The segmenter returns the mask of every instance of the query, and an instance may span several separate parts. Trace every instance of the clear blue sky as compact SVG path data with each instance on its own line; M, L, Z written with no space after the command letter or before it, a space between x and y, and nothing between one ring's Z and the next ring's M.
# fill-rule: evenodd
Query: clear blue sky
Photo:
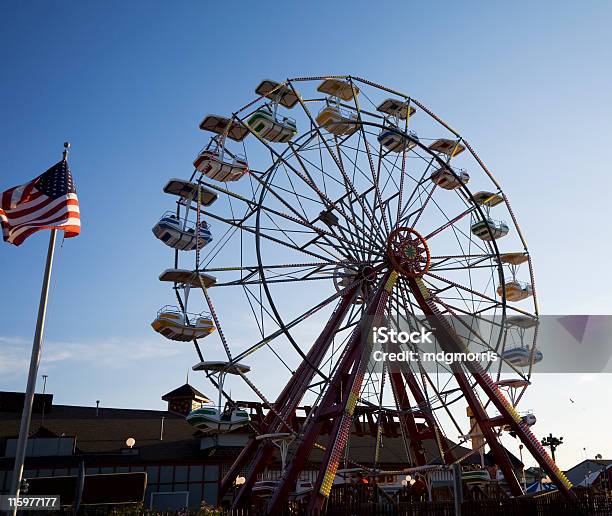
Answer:
M63 140L72 141L71 165L81 203L83 235L69 241L58 251L41 373L49 374L48 388L60 403L136 407L161 407L160 395L181 384L194 356L189 348L177 349L152 333L148 325L157 308L169 299L156 277L168 262L167 253L151 235L150 228L165 206L160 191L168 177L188 175L194 154L206 140L196 126L206 112L228 112L252 98L255 85L262 79L324 74L357 74L407 92L425 102L468 137L499 179L512 202L533 254L542 314L612 313L612 280L607 272L612 249L609 235L611 175L607 154L612 138L611 4L606 2L520 2L512 6L483 2L329 2L133 2L5 1L0 5L1 113L0 191L27 181L59 159ZM608 400L612 382L608 376L556 377L547 374L537 379L527 401L539 416L537 434L563 434L567 441L558 454L563 468L597 452L612 459ZM48 234L38 234L19 248L0 245L0 389L23 390ZM577 403L569 406L568 391Z

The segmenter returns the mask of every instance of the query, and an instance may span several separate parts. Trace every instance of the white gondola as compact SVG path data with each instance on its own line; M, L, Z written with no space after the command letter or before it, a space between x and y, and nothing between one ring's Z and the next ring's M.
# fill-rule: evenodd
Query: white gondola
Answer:
M250 416L246 410L240 408L221 412L217 407L211 406L204 406L194 410L186 418L187 422L196 428L203 430L213 430L223 432L234 430L247 424L250 420Z
M536 424L537 420L536 416L532 413L528 412L523 415L521 415L521 420L528 426L532 426Z
M504 351L501 355L503 360L516 367L525 367L539 363L543 358L542 352L536 349L530 349L521 346L521 347L512 348Z
M228 154L221 152L219 148L204 148L198 155L193 163L195 168L209 178L222 182L226 182L237 181L249 172L248 164L246 158L241 155L235 155L229 160L224 157Z
M267 108L260 108L247 118L247 125L262 138L274 142L289 142L297 133L297 126L295 120L289 117L278 115Z
M486 241L490 241L493 239L498 239L503 237L509 233L509 227L505 222L492 219L488 217L483 220L477 221L471 225L471 232L480 239Z
M215 329L214 323L209 314L206 313L194 314L185 313L174 306L165 306L159 310L155 319L151 324L154 330L167 338L171 340L185 342L203 338L212 333Z
M244 364L219 361L208 361L198 363L191 368L195 371L204 371L208 373L217 373L217 378L219 397L217 406L211 405L207 405L192 411L187 417L187 422L199 429L216 433L231 431L250 423L250 416L248 412L243 409L234 407L222 410L223 386L226 374L245 374L250 371L250 367Z
M212 241L212 236L209 225L205 222L201 221L199 229L196 230L196 224L190 221L181 221L176 215L171 212L166 212L155 225L152 229L152 231L156 237L168 246L181 251L191 251L197 248L200 249Z
M396 126L391 128L383 128L377 138L378 142L390 151L393 152L400 152L404 150L410 150L417 145L415 141L419 141L417 134L413 131L409 131L407 138Z
M357 123L358 119L357 115L352 111L343 109L338 105L332 102L331 102L323 108L322 108L316 118L318 125L336 136L347 136L353 134L359 127Z
M506 318L506 323L510 326L514 326L523 329L528 329L533 327L538 324L538 320L533 317L521 315L516 315L514 316L510 316Z
M520 301L525 299L533 295L533 289L531 285L527 283L514 280L508 282L504 284L505 289L506 299L513 302ZM497 294L501 297L503 294L503 289L501 284L497 289Z
M450 157L454 157L458 155L465 150L465 146L457 141L448 139L438 139L432 143L429 147L430 150L437 153L444 154Z
M448 190L452 190L460 187L468 183L470 178L468 172L464 169L460 169L454 172L447 168L440 168L431 173L430 180L442 188Z

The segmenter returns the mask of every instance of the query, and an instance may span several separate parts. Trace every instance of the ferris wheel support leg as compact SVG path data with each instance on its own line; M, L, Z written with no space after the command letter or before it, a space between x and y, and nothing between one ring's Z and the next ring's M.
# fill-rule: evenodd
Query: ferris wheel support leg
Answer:
M327 351L334 335L342 323L358 292L357 287L345 294L331 316L321 334L317 339L307 354L307 359L302 362L276 400L274 404L276 412L281 413L285 419L294 418L295 412L307 389L315 373ZM250 462L251 467L243 485L238 492L233 504L238 507L247 501L257 476L274 453L274 447L267 442L259 441L252 437L235 461L223 479L219 491L219 502L232 486L240 471ZM269 411L263 421L260 429L261 433L271 433L277 430L282 423L273 412Z
M355 396L355 388L361 385L361 366L364 359L363 342L366 336L364 330L369 331L374 320L382 316L381 305L386 306L388 295L384 295L389 282L389 275L387 272L380 282L362 320L356 326L348 342L338 365L323 397L305 429L297 450L274 493L267 508L268 514L280 514L290 492L291 487L297 479L325 422L332 419L333 425L310 500L309 511L318 511L327 497L322 486L324 477L332 483L341 456L352 421L352 414L358 398L358 391ZM369 322L364 320L368 316Z
M550 457L510 403L496 385L488 374L478 363L468 362L466 366L480 387L496 408L505 419L542 468L565 497L573 501L577 497L571 490L572 484ZM477 398L461 367L457 364L453 364L452 369L461 389L469 404L481 429L499 464L510 487L512 493L518 495L522 494L522 489L511 466L505 450L501 445L492 429L492 424L489 417ZM422 280L410 278L409 283L411 290L424 313L435 318L436 322L434 333L442 349L451 352L461 352L466 349L460 338L444 319Z
M501 444L498 439L489 420L488 416L480 401L476 396L464 372L458 367L453 367L453 374L456 379L481 430L501 470L513 496L520 496L524 493L505 449Z
M419 431L419 439L422 441L428 439L435 440L438 446L443 463L449 465L455 461L455 456L450 448L447 440L441 431L439 426L434 416L427 399L408 364L403 361L398 364L402 374L421 413L427 424L428 430L424 433ZM396 352L400 351L399 345L391 345L390 350ZM405 390L402 383L401 388Z
M330 383L329 387L307 426L297 449L271 499L267 510L269 514L277 514L281 513L292 487L303 468L325 422L329 420L330 415L326 418L320 417L322 413L327 411L335 405L342 392L346 392L345 387L346 374L343 372L349 369L357 362L360 350L358 344L361 338L361 330L357 328L351 343L347 347L347 352L343 358L341 364Z
M343 398L340 402L336 403L336 417L332 419L333 425L310 499L308 510L309 514L318 514L321 510L331 491L337 470L350 435L353 423L355 408L358 402L365 373L371 358L372 345L368 336L373 326L378 326L383 318L392 291L398 276L395 271L384 275L374 297L367 310L366 315L360 322L361 333L359 341L359 351L356 361L347 377L346 387L342 390Z
M417 466L422 466L426 464L427 460L425 456L424 443L417 426L404 385L402 376L400 372L391 372L390 376L392 391L397 407L402 413L399 417L400 428L404 441L405 449L411 451L411 458Z
M427 423L429 429L431 439L439 441L439 448L441 449L443 463L449 465L455 461L455 456L450 448L447 440L441 431L430 407L427 399L420 387L413 373L407 364L401 363L399 364L406 382L421 412Z

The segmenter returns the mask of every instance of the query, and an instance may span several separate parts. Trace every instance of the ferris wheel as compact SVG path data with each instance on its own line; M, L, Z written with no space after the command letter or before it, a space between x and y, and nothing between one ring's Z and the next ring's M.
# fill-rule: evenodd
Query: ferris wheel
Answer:
M164 214L152 232L174 251L174 264L159 277L173 285L178 306L161 308L152 327L170 340L194 342L199 360L194 369L203 371L219 392L217 404L194 409L187 420L204 431L220 433L251 424L254 435L223 479L221 497L241 474L245 479L234 500L236 508L245 505L267 463L282 450L281 478L269 484L268 512L275 513L290 498L314 448L323 456L310 496L310 509L319 509L328 497L339 466L357 466L374 475L384 470L379 451L384 445L384 421L397 420L405 453L396 461L410 467L455 463L463 459L461 444L472 443L471 453L480 453L488 445L514 496L523 493L500 439L506 430L516 434L562 492L571 495L571 485L530 431L536 417L519 411L519 403L543 354L536 347L538 310L532 265L526 243L505 192L472 147L460 134L419 101L397 91L355 76L326 76L262 81L256 88L257 97L229 115L207 115L199 126L211 137L195 159L190 179L171 179L163 190L178 199L175 212ZM417 356L429 350L436 356L494 353L498 361L442 360L426 366L422 360L374 361L375 351L387 354L410 350ZM267 410L257 423L224 389L227 374L246 383ZM368 461L352 456L351 439L356 420L366 414L378 428ZM372 329L382 327L398 331L426 329L433 337L432 344L407 341L377 343ZM202 291L207 312L189 313L190 290ZM312 407L303 419L294 417L299 406Z

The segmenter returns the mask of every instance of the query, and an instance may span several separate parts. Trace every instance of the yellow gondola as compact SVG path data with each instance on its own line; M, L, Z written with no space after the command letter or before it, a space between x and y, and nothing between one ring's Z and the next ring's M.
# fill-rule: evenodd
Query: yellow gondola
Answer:
M157 332L171 340L178 341L190 341L203 338L212 333L215 329L214 323L210 315L205 313L197 314L188 314L183 312L176 307L170 306L165 306L159 310L155 319L151 324L152 328Z
M353 134L358 128L358 116L353 112L348 110L342 109L337 105L330 103L322 109L317 116L316 120L320 127L337 136L345 136Z
M530 284L514 280L509 282L505 283L504 288L505 286L506 300L515 302L523 300L533 295L533 289ZM503 294L503 289L501 284L497 289L497 294L502 297Z

